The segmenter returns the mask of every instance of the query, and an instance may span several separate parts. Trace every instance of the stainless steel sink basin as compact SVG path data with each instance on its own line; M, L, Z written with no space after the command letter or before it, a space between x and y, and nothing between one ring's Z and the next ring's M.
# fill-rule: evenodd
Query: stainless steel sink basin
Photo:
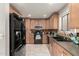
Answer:
M70 42L71 42L73 41L65 37L61 36L56 36L58 37L52 37L58 41Z

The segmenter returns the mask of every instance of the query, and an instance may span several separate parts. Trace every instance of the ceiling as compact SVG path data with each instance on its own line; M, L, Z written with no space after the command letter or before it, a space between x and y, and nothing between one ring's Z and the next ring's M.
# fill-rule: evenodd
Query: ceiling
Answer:
M53 13L58 11L66 5L66 3L12 3L12 7L13 5L22 15L24 17L37 18L47 18Z

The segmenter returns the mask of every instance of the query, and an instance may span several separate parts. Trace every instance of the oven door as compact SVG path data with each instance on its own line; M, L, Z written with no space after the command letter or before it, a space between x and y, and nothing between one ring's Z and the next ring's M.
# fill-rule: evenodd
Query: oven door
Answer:
M34 38L34 43L37 44L42 44L42 33L39 31L40 32L36 32Z

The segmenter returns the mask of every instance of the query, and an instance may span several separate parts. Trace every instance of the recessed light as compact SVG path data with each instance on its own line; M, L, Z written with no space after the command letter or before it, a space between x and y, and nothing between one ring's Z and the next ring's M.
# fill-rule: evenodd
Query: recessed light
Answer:
M48 15L44 14L43 17L46 17Z
M29 13L27 17L31 17L31 13L30 15Z

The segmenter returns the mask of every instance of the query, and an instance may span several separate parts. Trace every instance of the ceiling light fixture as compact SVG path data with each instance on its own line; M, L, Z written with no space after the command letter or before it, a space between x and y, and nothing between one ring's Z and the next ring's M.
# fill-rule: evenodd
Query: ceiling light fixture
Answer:
M48 15L44 14L43 17L46 17Z
M29 13L27 17L31 17L31 13L30 15Z

